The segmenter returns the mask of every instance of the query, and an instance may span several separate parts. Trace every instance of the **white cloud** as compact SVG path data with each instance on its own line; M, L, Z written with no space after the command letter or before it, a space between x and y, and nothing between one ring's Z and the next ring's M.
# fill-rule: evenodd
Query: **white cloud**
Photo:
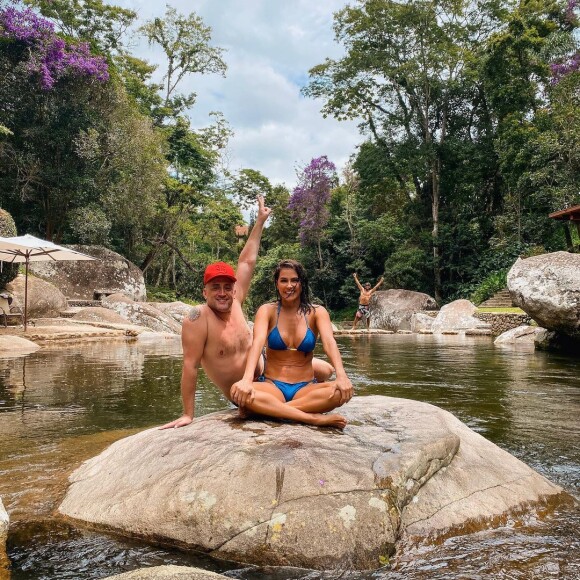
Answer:
M308 77L308 70L326 58L339 56L342 48L333 41L332 14L344 6L344 0L322 0L314 4L305 0L200 0L193 2L174 0L169 3L184 15L194 10L212 29L212 43L227 50L224 57L228 65L227 77L223 78L216 75L189 77L180 89L184 92L194 91L197 95L197 101L190 114L194 127L208 125L208 112L220 110L232 126L235 135L231 143L231 169L249 167L260 171L275 183L283 182L292 188L295 183L295 167L309 162L311 158L326 154L340 169L362 139L354 122L347 123L323 118L320 112L322 103L302 97L300 90ZM118 4L136 9L141 20L163 15L165 4L141 3L132 0L117 0ZM160 51L153 51L141 42L132 52L153 62L162 62Z

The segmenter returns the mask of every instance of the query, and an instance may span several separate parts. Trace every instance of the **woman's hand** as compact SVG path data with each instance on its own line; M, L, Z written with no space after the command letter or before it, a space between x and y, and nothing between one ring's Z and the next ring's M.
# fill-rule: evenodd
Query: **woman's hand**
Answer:
M230 390L230 399L239 407L244 407L254 402L255 392L252 380L243 379L233 384Z
M337 389L340 394L340 405L343 405L351 399L353 395L353 388L352 384L350 380L347 375L337 376L335 383L335 388L330 397L329 398L333 397Z

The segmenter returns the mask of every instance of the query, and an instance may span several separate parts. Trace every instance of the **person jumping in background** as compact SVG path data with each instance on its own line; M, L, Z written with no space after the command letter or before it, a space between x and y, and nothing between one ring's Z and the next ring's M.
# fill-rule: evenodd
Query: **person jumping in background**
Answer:
M359 303L358 308L353 323L352 330L355 330L359 319L363 318L366 320L367 332L370 327L370 312L369 305L371 296L382 284L384 279L381 277L377 284L372 289L370 283L361 284L356 273L353 273L353 277L357 286L360 290Z

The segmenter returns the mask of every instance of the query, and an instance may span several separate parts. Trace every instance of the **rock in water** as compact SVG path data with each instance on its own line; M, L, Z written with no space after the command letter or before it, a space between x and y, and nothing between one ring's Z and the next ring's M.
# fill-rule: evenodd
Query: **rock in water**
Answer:
M157 566L135 570L117 575L108 577L103 580L217 580L228 577L223 575L197 568L172 565L165 565L163 566Z
M428 310L437 310L437 305L434 299L427 294L401 289L391 289L384 291L378 291L373 294L370 301L370 327L374 328L394 331L403 330L411 330L411 320L413 315L417 312Z
M531 316L540 327L560 333L580 342L580 255L566 252L556 252L517 260L510 270L507 277L508 285L514 303Z
M151 429L119 441L80 467L71 477L71 484L59 511L67 516L128 534L206 551L217 557L261 565L286 565L322 569L377 569L395 550L398 541L422 537L430 540L494 525L502 517L563 494L562 490L504 451L467 428L451 414L429 404L404 399L372 396L354 398L342 411L350 422L344 432L273 421L240 420L233 410L203 416L185 428L165 430Z

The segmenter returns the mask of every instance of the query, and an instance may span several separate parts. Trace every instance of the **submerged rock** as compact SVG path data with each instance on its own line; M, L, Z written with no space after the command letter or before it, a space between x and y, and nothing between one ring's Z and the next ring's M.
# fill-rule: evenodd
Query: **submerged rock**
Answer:
M377 396L357 397L341 410L350 422L344 432L271 421L240 420L233 410L203 416L185 428L166 430L151 429L117 442L96 457L84 463L70 478L71 484L58 511L67 516L131 535L209 552L213 556L260 565L281 565L323 569L376 569L396 550L399 540L419 537L433 541L444 535L456 535L494 525L503 517L560 495L562 490L504 451L466 427L451 414L427 403Z
M525 325L521 325L505 332L498 336L494 341L494 345L525 345L533 347L536 336L544 330L536 326Z
M12 335L5 335L0 337L0 356L3 357L24 356L37 350L41 347L34 342L24 338Z
M543 328L560 333L578 341L578 352L580 352L580 255L566 252L556 252L517 260L508 273L507 281L514 303L531 316Z
M401 289L392 289L384 291L378 291L373 294L370 301L370 327L373 328L395 331L402 330L411 330L411 320L413 315L417 312L427 310L437 310L437 305L434 299L427 294Z
M156 566L148 568L143 568L136 570L105 578L104 580L214 580L227 577L216 573L197 568L172 565L167 565L163 566Z

